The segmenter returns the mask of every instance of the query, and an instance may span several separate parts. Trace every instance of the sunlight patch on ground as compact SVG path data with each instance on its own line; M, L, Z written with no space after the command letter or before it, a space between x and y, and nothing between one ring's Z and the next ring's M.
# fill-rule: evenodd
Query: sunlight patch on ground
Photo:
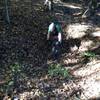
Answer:
M67 5L65 6L73 9L81 9L81 7L79 7L72 5Z
M83 91L81 97L83 100L84 100L95 97L99 97L100 95L100 61L96 61L94 60L93 62L89 63L85 66L84 67L79 69L74 72L74 74L77 78L77 76L81 76L82 77L80 81L77 83L82 87Z
M21 94L20 94L19 98L21 99L19 100L25 100L31 97L33 97L34 93L35 92L25 92Z
M77 64L78 60L79 59L74 59L76 58L72 59L68 58L62 62L65 62L63 63L67 65L68 64L73 64L71 65L76 64Z
M100 71L100 60L99 63L94 60L93 62L89 63L84 67L83 67L78 70L74 72L75 75L84 77L87 76L88 76L94 73L95 74L94 72Z
M66 30L66 34L67 32L68 37L75 38L80 38L86 35L88 33L86 33L90 28L91 30L92 26L87 24L83 24L75 23L77 24L72 24L67 27Z
M74 9L82 9L82 7L78 5L67 3L63 3L62 2L63 6L68 7Z
M91 78L90 79L88 78L84 84L82 82L81 86L82 84L83 86L84 91L82 92L84 92L81 96L82 99L85 100L90 98L94 98L94 97L97 98L100 96L100 81L98 82ZM100 75L100 71L98 74ZM84 81L85 81L85 80L84 79ZM92 100L93 99L91 99L91 100ZM95 99L95 100L96 100L97 99ZM98 100L99 100L100 99L98 99Z
M92 40L86 40L88 41L84 40L82 41L81 42L81 46L80 46L78 51L81 52L87 51L90 47L91 49L91 46L94 44Z
M100 13L97 13L98 16L100 16Z
M92 36L95 37L100 37L100 31L95 32L91 33Z
M24 92L19 95L20 100L30 100L31 97L32 99L32 100L37 97L39 97L41 93L40 93L39 89L33 89L33 90L29 92L29 91ZM40 100L40 99L39 98L39 100Z

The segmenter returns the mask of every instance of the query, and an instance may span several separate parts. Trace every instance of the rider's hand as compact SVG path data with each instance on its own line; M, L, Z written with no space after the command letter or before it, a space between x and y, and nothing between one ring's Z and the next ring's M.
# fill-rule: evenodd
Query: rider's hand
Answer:
M47 38L47 42L49 40L48 36Z
M58 33L58 40L61 44L62 40L62 36L61 33Z
M50 35L49 31L47 35L47 40L49 40L50 36Z

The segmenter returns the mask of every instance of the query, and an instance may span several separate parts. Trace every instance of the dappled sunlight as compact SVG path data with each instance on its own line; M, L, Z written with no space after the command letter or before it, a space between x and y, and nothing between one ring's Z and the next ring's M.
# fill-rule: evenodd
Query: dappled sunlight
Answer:
M82 9L82 7L78 5L71 4L65 3L63 3L64 8L65 7L68 7L72 9Z
M92 40L82 40L81 42L81 46L79 48L79 52L82 52L87 51L91 48L94 43Z
M99 97L100 95L100 76L99 78L100 74L100 61L95 61L95 60L91 62L86 64L84 67L80 68L73 73L76 77L81 77L81 79L78 84L83 88L83 94L81 96L82 100L83 99L89 98L87 99L94 97Z
M99 37L100 39L100 31L95 32L91 33L92 36L95 37Z
M88 63L84 66L86 67L81 68L74 72L75 75L83 77L91 75L91 73L96 72L99 70L100 72L100 61L94 61L96 60L92 61L91 63Z
M100 16L100 13L97 13L98 16Z
M79 64L80 60L81 61L76 55L76 58L74 53L72 56L71 52L70 54L65 54L63 60L63 64L67 66L68 67L72 67Z
M72 67L70 66L75 66L77 63L78 65L79 59L74 59L76 58L72 59L66 58L68 59L64 60L64 64L69 66Z
M68 37L71 38L81 38L85 36L86 34L87 36L87 31L92 29L92 26L88 24L84 23L83 24L81 23L82 24L76 23L75 24L71 24L67 26L65 30Z
M65 18L70 15L73 15L69 17L71 17L75 15L77 15L81 12L82 8L80 5L81 4L68 3L58 2L60 3L54 3L54 13L58 13L56 12L63 13L65 15L67 15ZM63 17L64 17L64 16L63 15ZM66 21L67 21L67 20L66 19Z
M20 100L26 100L31 97L33 98L33 96L34 92L30 91L32 92L25 92L20 94L19 96Z

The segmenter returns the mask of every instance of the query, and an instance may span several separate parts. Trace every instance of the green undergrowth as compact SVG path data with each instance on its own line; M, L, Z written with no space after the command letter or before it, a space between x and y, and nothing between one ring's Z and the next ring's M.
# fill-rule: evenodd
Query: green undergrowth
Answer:
M22 66L18 63L17 62L9 66L9 71L8 69L7 73L4 74L7 74L5 79L6 79L4 84L1 85L3 86L0 86L0 92L4 94L12 94L14 90L15 89L18 87L15 87L19 84L19 80L21 80L25 78L25 75L22 71Z
M96 58L96 54L93 52L87 51L82 54L83 57L92 58Z
M70 74L68 69L64 68L65 67L59 64L51 64L49 67L48 71L48 75L52 77L59 77L66 78L70 78L71 75Z
M89 58L93 57L92 58L96 57L95 53L87 51L88 52L84 52L83 55L86 57L91 57Z

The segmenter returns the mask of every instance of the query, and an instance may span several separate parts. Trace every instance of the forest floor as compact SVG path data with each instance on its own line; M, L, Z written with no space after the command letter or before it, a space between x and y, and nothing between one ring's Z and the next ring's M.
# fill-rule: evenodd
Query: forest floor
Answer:
M92 34L97 32L100 33L100 17L98 13L94 16L90 18L82 18L79 14L82 9L80 4L71 4L59 2L55 2L55 6L53 12L44 11L42 3L36 3L32 4L32 2L25 2L19 1L12 4L11 9L11 24L9 28L5 23L2 10L1 13L2 13L0 17L0 67L0 95L1 99L4 98L11 98L12 95L16 95L22 100L49 100L47 99L54 100L81 100L93 100L100 98L100 64L100 38L91 36ZM54 61L49 57L50 53L50 48L46 40L46 36L48 27L51 22L56 19L61 23L63 30L63 44L62 53L60 59L56 61ZM52 77L48 75L48 71L51 64L60 65L69 71L69 77L65 78L57 76L56 77ZM15 86L11 85L13 78L13 74L15 68L14 64L17 64L17 72L21 73L16 81ZM9 93L9 96L5 95ZM19 68L21 65L21 69Z

